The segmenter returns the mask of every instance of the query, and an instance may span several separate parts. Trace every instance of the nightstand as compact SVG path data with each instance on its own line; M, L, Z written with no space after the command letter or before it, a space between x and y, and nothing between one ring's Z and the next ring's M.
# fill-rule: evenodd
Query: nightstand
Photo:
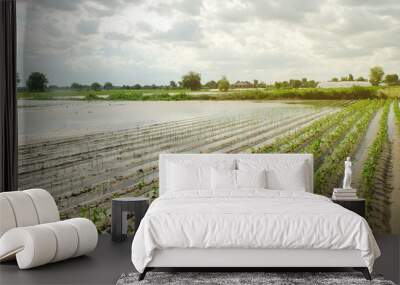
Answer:
M345 208L352 211L365 218L365 199L360 199L356 198L358 199L344 200L332 199L333 202L340 205Z
M112 226L111 224L112 240L115 241L122 241L126 239L127 235L127 217L128 213L134 213L135 219L135 227L134 229L136 233L140 223L146 212L149 206L150 198L140 197L124 197L120 198L116 198L112 200Z

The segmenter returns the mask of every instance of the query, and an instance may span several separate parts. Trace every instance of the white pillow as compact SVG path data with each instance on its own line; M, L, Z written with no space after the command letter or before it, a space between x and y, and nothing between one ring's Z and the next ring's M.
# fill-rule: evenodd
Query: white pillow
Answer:
M230 191L239 189L244 188L267 188L267 183L266 170L253 170L249 171L241 170L217 169L213 168L211 170L211 186L212 190L230 190Z
M308 178L306 165L305 161L286 159L288 160L276 160L276 161L269 159L270 160L256 159L238 159L238 170L260 170L267 169L267 188L277 190L300 191L306 191L308 183Z
M215 191L216 190L235 190L236 188L236 170L224 169L218 169L212 168L211 171L211 189Z
M267 172L264 168L263 170L236 170L236 175L237 187L238 189L243 188L267 188Z
M210 189L210 178L209 180L210 172L210 167L199 166L187 165L187 166L179 164L171 163L168 170L169 175L168 178L169 187L168 188L172 191L198 190L203 189Z
M211 190L211 168L220 169L235 169L236 161L232 160L226 160L220 159L216 160L194 161L187 159L178 159L173 161L169 161L166 166L167 168L167 180L166 178L167 191L174 191L197 190Z

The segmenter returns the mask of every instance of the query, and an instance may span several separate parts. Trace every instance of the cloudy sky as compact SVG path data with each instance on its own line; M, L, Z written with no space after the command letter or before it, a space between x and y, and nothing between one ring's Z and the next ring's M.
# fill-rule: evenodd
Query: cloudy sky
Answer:
M230 81L258 79L267 82L305 77L321 81L348 74L367 76L370 66L381 65L387 73L400 73L400 0L241 0L226 1L216 0L22 0L17 0L18 28L18 67L20 75L24 81L33 70L47 74L50 84L69 85L74 81L84 83L112 81L114 85L130 84L167 84L171 80L179 80L186 71L193 70L201 73L203 82L226 75Z

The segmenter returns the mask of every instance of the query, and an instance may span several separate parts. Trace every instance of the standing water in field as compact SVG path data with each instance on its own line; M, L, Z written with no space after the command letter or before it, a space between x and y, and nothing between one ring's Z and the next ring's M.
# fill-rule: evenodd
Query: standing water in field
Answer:
M279 118L279 113L296 112L313 108L310 106L298 104L287 104L276 102L271 103L242 101L153 101L149 102L137 101L121 101L117 102L111 101L97 101L93 102L83 101L59 101L19 100L18 104L19 134L19 143L24 144L39 140L45 140L53 138L80 135L96 132L116 131L126 129L130 129L149 124L188 119L202 116L210 118L236 115L260 111L274 113L275 118Z

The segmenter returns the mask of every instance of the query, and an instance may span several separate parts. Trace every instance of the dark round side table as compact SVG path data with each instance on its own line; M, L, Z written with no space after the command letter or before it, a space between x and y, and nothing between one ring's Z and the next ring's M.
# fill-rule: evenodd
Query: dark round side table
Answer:
M128 213L134 213L135 219L135 225L134 229L136 234L136 232L139 226L140 222L144 216L149 206L149 198L141 197L123 197L119 198L112 199L112 221L111 225L112 239L114 241L122 241L126 239L127 235L127 217Z

